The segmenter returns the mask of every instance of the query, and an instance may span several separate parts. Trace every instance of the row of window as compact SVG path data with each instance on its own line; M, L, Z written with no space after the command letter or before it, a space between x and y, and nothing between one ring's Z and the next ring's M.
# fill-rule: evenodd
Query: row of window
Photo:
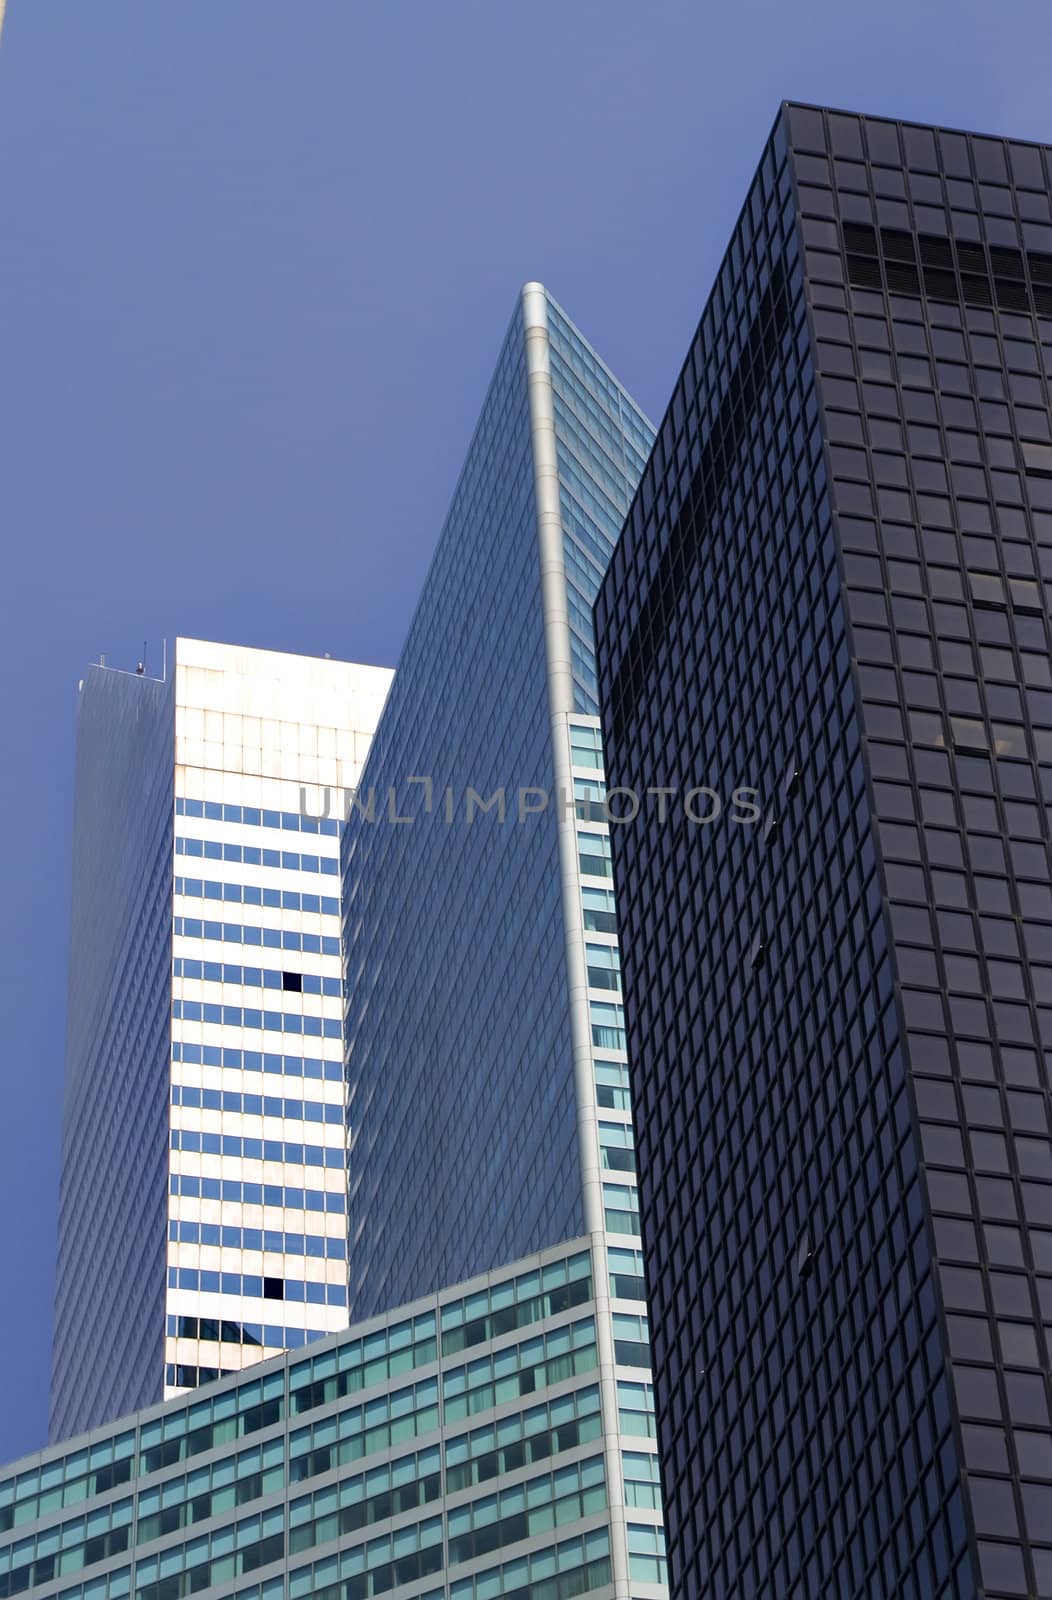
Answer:
M340 866L337 858L190 838L177 837L175 841L175 855L216 860L274 869L310 872L339 877Z
M435 1313L431 1311L380 1327L358 1338L342 1340L338 1346L291 1366L289 1372L289 1393L297 1396L310 1389L313 1395L310 1406L322 1403L391 1375L396 1371L433 1361L437 1354L437 1330ZM345 1387L319 1388L343 1373L355 1374ZM295 1400L295 1408L299 1411L306 1409L308 1404Z
M86 1515L52 1527L0 1550L0 1600L22 1593L127 1551L131 1545L133 1514L133 1498L127 1497L94 1509Z
M168 1548L157 1555L140 1558L136 1564L136 1600L175 1600L213 1585L228 1583L238 1575L250 1572L281 1558L285 1553L284 1510L280 1505L265 1512L185 1543Z
M437 1445L374 1467L370 1470L291 1501L289 1505L289 1554L294 1555L315 1545L352 1534L381 1521L406 1514L442 1497L441 1449Z
M343 1075L342 1061L327 1061L316 1058L284 1055L279 1053L252 1051L229 1046L205 1045L176 1040L172 1044L172 1062L177 1063L210 1066L239 1071L260 1072L296 1078L318 1079L334 1082L342 1081Z
M448 1556L450 1566L473 1560L507 1544L512 1544L605 1510L607 1502L604 1462L600 1454L452 1509L446 1512Z
M398 1342L384 1338L385 1331L392 1335L396 1329L383 1330L352 1343L352 1352L358 1359L351 1363L344 1362L345 1350L331 1351L311 1362L302 1363L290 1377L290 1409L295 1414L300 1414L372 1387L436 1361L439 1355L433 1316L426 1315L399 1326L406 1337Z
M279 1369L183 1407L170 1406L139 1428L139 1473L148 1474L236 1440L282 1420L287 1374ZM55 1458L16 1477L0 1481L0 1509L58 1491L62 1498L40 1508L40 1513L107 1490L132 1476L136 1443L135 1430L128 1430ZM585 1251L548 1262L539 1268L443 1307L449 1318L448 1332L473 1325L479 1315L504 1311L507 1301L527 1307L539 1294L551 1298L590 1280L590 1253ZM292 1453L298 1456L327 1440L361 1433L382 1417L393 1422L422 1410L429 1418L416 1432L437 1425L438 1379L431 1378L318 1421L291 1436ZM335 1370L338 1362L371 1363L378 1354L394 1357L428 1338L433 1344L438 1334L433 1310L380 1329L308 1358L290 1368L287 1381L300 1387ZM507 1350L482 1359L490 1376L524 1370L538 1348L547 1360L569 1349L594 1348L594 1325L589 1318ZM494 1425L493 1445L547 1426L555 1427L589 1412L598 1399L594 1388L558 1398ZM202 1319L170 1316L166 1330L171 1337L217 1338L224 1342L268 1342L275 1330ZM459 1394L471 1391L481 1364L473 1362L448 1374L449 1386ZM639 1252L612 1252L622 1267L636 1264ZM469 1455L485 1445L484 1430L471 1434ZM257 1198L256 1194L234 1196L224 1179L222 1198Z
M300 933L290 930L212 921L176 915L173 919L174 935L241 945L287 950L295 952L339 957L341 953L339 936Z
M544 1265L460 1299L447 1302L442 1308L441 1321L443 1332L465 1324L474 1325L479 1318L499 1313L512 1304L533 1304L539 1295L552 1313L556 1309L554 1297L567 1287L585 1283L590 1294L591 1280L591 1258L589 1250L582 1250L569 1257L560 1257ZM580 1296L575 1292L572 1298L562 1300L563 1305L579 1302Z
M444 1307L442 1319L442 1351L447 1355L499 1337L520 1327L527 1326L588 1302L592 1295L591 1274L552 1284L539 1294L525 1294L513 1302L509 1299L486 1310L480 1307L476 1316L463 1312L459 1318L447 1317L446 1313L459 1307Z
M258 1299L281 1300L292 1303L346 1307L348 1300L346 1286L309 1282L266 1275L246 1274L169 1267L168 1272L168 1287L198 1293L218 1293Z
M0 1483L0 1533L28 1523L62 1508L79 1504L85 1500L107 1492L131 1480L135 1447L135 1433L131 1430L111 1439Z
M186 816L289 831L337 837L340 831L339 819L309 817L300 813L293 813L214 802L205 802L177 797L175 801L175 816Z
M442 1572L443 1560L440 1517L389 1535L293 1572L289 1581L289 1600L302 1596L314 1600L345 1600L350 1594L361 1600ZM441 1600L441 1589L431 1600Z
M338 1039L342 1038L342 1024L338 1018L329 1018L184 1000L174 1000L172 1004L172 1020L199 1022L285 1033L300 1036Z
M186 1174L171 1174L169 1182L170 1194L195 1198L227 1201L244 1204L343 1215L346 1211L346 1194L342 1191L332 1193L299 1187L247 1182L235 1179L198 1177Z
M342 1171L345 1164L345 1153L342 1147L329 1149L299 1143L179 1129L172 1129L170 1136L170 1146L172 1150L203 1154L221 1155L249 1160L263 1160L319 1167Z
M598 1386L590 1386L511 1415L445 1442L446 1490L451 1494L481 1482L502 1477L533 1463L597 1440L603 1433Z
M169 1222L168 1237L171 1242L240 1249L248 1251L280 1253L332 1260L346 1260L346 1240L338 1238L328 1238L285 1231L174 1220Z
M143 1490L137 1497L136 1543L140 1545L173 1532L191 1522L200 1523L284 1487L284 1441L279 1437L233 1456L227 1455L208 1465Z
M607 1585L611 1582L610 1539L608 1528L602 1527L561 1543L552 1549L521 1556L498 1567L452 1583L449 1588L449 1600L495 1600L499 1596L513 1597L517 1600L565 1600ZM297 1596L307 1591L295 1590Z
M165 1381L167 1386L172 1388L193 1389L216 1381L243 1369L239 1366L226 1368L177 1362L167 1362L165 1366Z
M344 1122L344 1107L339 1104L329 1104L295 1099L198 1088L179 1084L172 1086L171 1097L173 1105L247 1115L283 1118L339 1126Z
M140 1427L140 1473L147 1474L266 1428L279 1421L284 1414L285 1376L277 1369L224 1392L201 1399L181 1408L170 1407Z
M534 1391L594 1370L597 1363L594 1319L587 1318L479 1359L459 1369L444 1373L442 1381L445 1421L454 1422Z
M202 1317L169 1314L166 1323L167 1337L270 1348L299 1348L314 1341L331 1335L331 1330L315 1330Z
M598 1455L448 1512L449 1564L471 1558L605 1508L603 1457ZM441 1495L441 1455L437 1445L289 1503L289 1554L416 1508ZM277 1439L143 1491L138 1498L137 1540L140 1545L226 1512L284 1487L284 1441ZM85 1542L88 1521L64 1524L11 1549L13 1571L8 1574L4 1592L19 1593L26 1575L36 1582L46 1581L53 1570L45 1558L61 1548L57 1576L128 1548L128 1534L122 1532L131 1522L131 1499L114 1503L90 1519L91 1539ZM505 1471L524 1465L526 1457L514 1454L511 1434L521 1437L526 1418L551 1422L554 1410L565 1416L559 1430L562 1434L576 1413L589 1424L587 1439L601 1437L598 1392L593 1389L497 1424L505 1441ZM182 1386L218 1375L220 1370L169 1364L165 1377L172 1386ZM625 1454L626 1477L647 1485L655 1480L656 1460L643 1455ZM181 1573L185 1562L163 1551L155 1562L140 1561L138 1575L152 1578L174 1570ZM477 1458L480 1474L455 1477L458 1488L496 1475L489 1451ZM551 1430L527 1432L535 1460L552 1455ZM578 1426L554 1448L567 1449L585 1441ZM25 1557L44 1557L47 1571L39 1572L25 1565ZM489 1443L493 1428L469 1436L475 1445ZM450 1461L469 1438L446 1446ZM212 1547L215 1554L224 1547L221 1529ZM206 1541L195 1541L185 1552L205 1546ZM255 1528L254 1519L240 1528Z
M410 1441L439 1427L439 1386L437 1377L431 1377L395 1390L379 1394L363 1404L351 1406L289 1434L289 1483L299 1482L378 1452Z
M289 992L296 992L340 998L343 992L341 979L333 977L322 977L308 973L291 973L286 970L254 967L177 957L173 961L173 976L216 983L222 983Z
M322 896L291 890L264 889L256 885L244 885L176 876L173 885L174 894L190 898L202 898L210 900L335 916L340 915L339 897Z

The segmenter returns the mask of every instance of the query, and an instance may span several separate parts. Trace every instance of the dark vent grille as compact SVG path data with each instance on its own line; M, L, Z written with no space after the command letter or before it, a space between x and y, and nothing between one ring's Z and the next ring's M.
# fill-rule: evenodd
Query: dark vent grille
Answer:
M949 240L935 236L921 235L918 240L921 260L925 265L952 269L954 264L953 251Z
M1025 279L1025 273L1022 254L1016 250L1004 248L990 247L990 260L994 273L999 276L1012 278Z
M881 232L881 239L884 255L888 258L913 263L916 258L916 249L914 240L912 235L898 230L883 228Z
M857 223L843 223L842 237L846 255L848 283L859 289L880 289L881 283L880 257L889 294L926 295L933 300L970 306L1052 315L1052 254L992 245L989 256L981 243L954 241L935 235L915 236L899 229L881 228L879 238L875 229ZM960 274L960 287L953 271L955 261ZM920 274L915 264L918 252L921 264Z
M843 228L844 243L848 251L857 252L868 255L874 255L878 253L877 239L875 229L869 226L852 223L844 223Z
M918 295L920 291L920 282L917 267L898 261L885 260L885 267L889 292L911 295Z
M975 306L991 306L993 302L990 284L987 278L962 273L962 284L963 296L965 303Z
M1029 297L1025 283L1018 282L997 278L994 283L997 305L1002 308L1027 312L1030 308Z
M881 290L883 286L879 260L863 256L848 255L848 269L849 281L855 286Z
M930 298L951 303L959 302L959 294L956 279L952 271L942 271L926 266L923 273L925 291Z
M975 272L984 274L988 271L985 252L981 245L963 243L958 242L956 246L959 265L962 272Z

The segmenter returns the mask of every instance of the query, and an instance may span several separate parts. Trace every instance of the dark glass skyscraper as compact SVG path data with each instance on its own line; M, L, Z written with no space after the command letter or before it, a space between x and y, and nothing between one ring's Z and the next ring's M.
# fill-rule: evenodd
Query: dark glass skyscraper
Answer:
M1052 150L793 105L779 113L596 605L598 661L608 782L612 786L761 790L764 820L753 826L691 824L681 808L646 806L612 833L674 1593L705 1598L1052 1596L1052 1153L1048 1052L1052 1046L1052 675L1047 621L1052 560Z

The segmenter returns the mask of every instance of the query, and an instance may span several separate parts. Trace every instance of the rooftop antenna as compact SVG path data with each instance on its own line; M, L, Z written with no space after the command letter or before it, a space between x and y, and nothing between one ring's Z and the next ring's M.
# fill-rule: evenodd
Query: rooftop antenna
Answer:
M147 641L144 641L143 653L142 657L138 662L136 668L136 674L141 676L145 674L145 667L147 651Z
M167 642L166 637L162 640L162 682L167 682Z

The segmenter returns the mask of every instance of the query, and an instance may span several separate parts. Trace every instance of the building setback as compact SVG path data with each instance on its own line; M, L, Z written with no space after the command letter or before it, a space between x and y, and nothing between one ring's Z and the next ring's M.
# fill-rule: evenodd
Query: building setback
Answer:
M390 670L179 638L167 682L99 666L88 669L79 703L67 1060L51 1429L54 1440L347 1325L344 1096L337 819L318 821L326 787L355 783L390 682Z
M596 606L600 696L610 785L760 789L764 815L758 826L696 825L646 806L613 837L673 1594L685 1597L1008 1597L1052 1595L1052 1150L1048 1053L1052 1040L1052 678L1048 624L1052 554L1052 172L1047 148L789 104L779 112Z

